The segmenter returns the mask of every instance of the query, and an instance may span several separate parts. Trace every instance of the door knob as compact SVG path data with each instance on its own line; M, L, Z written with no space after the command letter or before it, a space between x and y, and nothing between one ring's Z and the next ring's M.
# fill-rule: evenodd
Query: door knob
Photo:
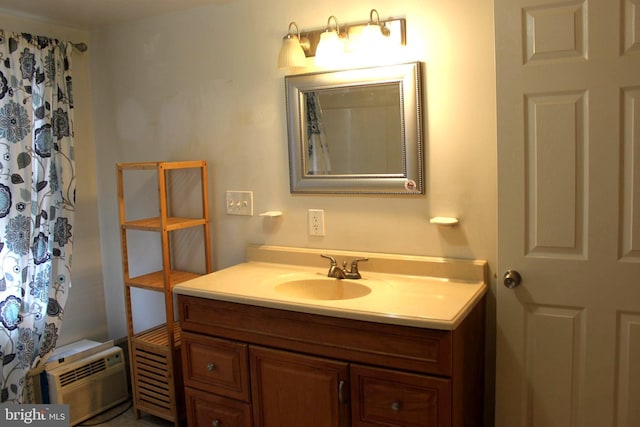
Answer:
M516 271L514 270L507 270L503 276L503 283L507 288L512 289L518 286L522 283L522 278L520 274Z

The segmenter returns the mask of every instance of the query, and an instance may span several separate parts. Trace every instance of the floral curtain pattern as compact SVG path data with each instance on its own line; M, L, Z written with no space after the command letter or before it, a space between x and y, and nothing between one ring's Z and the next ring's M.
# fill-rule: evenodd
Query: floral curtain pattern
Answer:
M329 154L329 149L326 137L322 116L322 109L320 104L318 95L314 92L308 92L304 94L306 109L306 126L307 148L307 174L313 175L328 174L331 172L331 164Z
M70 274L75 202L75 181L72 122L71 63L71 44L48 38L0 31L0 402L22 403L28 372L44 363L56 345L70 286Z

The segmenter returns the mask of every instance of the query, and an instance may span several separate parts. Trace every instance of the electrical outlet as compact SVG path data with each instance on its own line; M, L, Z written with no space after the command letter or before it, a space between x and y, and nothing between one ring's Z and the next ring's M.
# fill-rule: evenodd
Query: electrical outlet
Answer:
M253 216L253 191L226 191L226 211L228 215L238 215Z
M312 236L325 236L324 214L324 210L320 209L308 209L308 222L309 228L308 233Z

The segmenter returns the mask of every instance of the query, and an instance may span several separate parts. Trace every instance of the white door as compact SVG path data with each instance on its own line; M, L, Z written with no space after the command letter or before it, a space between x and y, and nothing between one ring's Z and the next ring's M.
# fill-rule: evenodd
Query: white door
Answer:
M495 0L497 74L499 193L497 325L496 427L640 426L640 0ZM502 275L508 269L519 271L523 282L512 290L502 285Z

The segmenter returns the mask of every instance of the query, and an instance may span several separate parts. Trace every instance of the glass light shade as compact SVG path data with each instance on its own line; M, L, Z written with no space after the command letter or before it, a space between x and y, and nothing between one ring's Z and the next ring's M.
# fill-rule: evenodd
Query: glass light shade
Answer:
M369 63L374 63L387 60L391 54L389 42L389 38L384 35L383 34L380 26L375 24L369 24L362 29L361 36L357 45L355 52L360 61L363 61Z
M360 44L359 48L369 51L373 51L378 48L385 43L385 38L382 33L380 26L373 24L369 24L362 29L360 40Z
M342 59L344 55L344 43L339 37L336 31L326 31L321 34L319 43L316 49L315 60L316 65L323 66L327 66L334 65Z
M281 69L304 66L306 62L306 57L302 47L297 36L293 35L284 36L278 58L278 67Z

